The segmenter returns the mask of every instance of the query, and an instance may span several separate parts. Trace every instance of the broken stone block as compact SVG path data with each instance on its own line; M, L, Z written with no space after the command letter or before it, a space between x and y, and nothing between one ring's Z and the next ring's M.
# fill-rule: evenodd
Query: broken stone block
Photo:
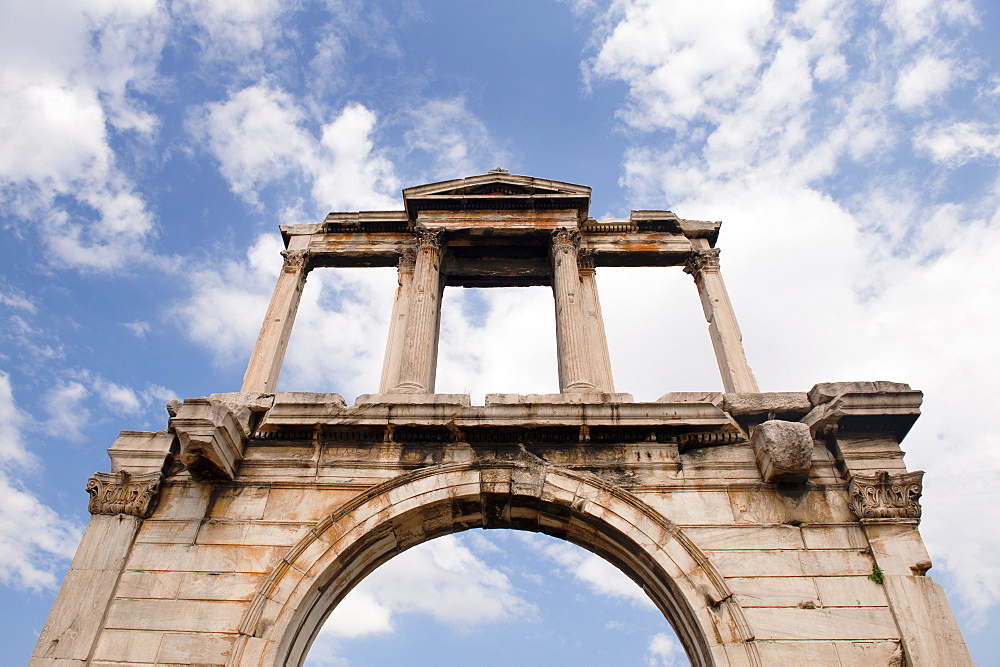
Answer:
M801 482L808 479L813 449L813 440L808 426L803 423L769 419L751 430L751 441L758 466L765 482Z

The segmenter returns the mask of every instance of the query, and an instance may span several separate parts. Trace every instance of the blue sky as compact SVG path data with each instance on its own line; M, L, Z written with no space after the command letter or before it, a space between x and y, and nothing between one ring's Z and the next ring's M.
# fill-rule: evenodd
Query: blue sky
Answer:
M990 422L992 393L998 369L1000 222L999 6L971 0L615 2L306 1L9 0L0 6L0 573L6 646L17 663L27 658L87 518L85 479L110 465L104 452L120 429L162 429L167 399L237 389L279 266L277 224L319 221L328 211L401 208L400 188L496 168L593 186L593 216L626 218L630 209L669 208L683 217L722 221L722 267L757 378L765 391L804 391L821 380L883 379L906 382L925 392L924 414L904 443L909 468L926 470L922 533L978 662L997 662L1000 440ZM395 567L423 568L430 581L448 582L457 561L470 584L505 603L482 611L475 635L409 601L359 591L370 624L350 636L327 634L330 660L377 664L370 646L409 646L431 629L456 647L473 636L574 636L568 617L603 629L602 642L621 641L640 664L670 661L669 639L637 601L587 580L593 561L552 551L515 535L469 533L428 547ZM693 286L680 271L605 268L597 273L618 389L646 401L668 391L722 388ZM556 385L552 297L543 290L447 290L438 390L468 393L553 391ZM349 400L376 388L395 279L390 271L321 271L311 274L280 384L285 389L340 392Z

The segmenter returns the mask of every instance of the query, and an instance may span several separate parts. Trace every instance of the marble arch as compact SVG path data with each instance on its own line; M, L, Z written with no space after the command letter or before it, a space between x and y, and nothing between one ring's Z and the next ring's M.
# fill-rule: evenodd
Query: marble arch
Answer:
M519 529L545 533L577 544L616 564L643 588L675 629L694 665L759 663L743 613L720 575L703 552L673 523L626 491L604 481L527 461L498 461L472 464L449 464L412 472L381 484L341 506L315 526L270 573L240 625L244 634L232 664L259 663L299 665L329 612L357 582L395 554L429 539L475 527Z
M168 428L157 432L123 431L109 450L111 469L88 480L90 522L36 645L32 665L294 665L300 662L327 613L356 582L398 551L441 534L477 526L534 529L574 542L612 561L641 584L674 627L694 664L972 665L943 589L926 574L932 566L918 531L923 472L907 470L900 444L919 415L923 393L896 382L823 382L806 391L760 392L749 365L719 264L719 223L684 219L669 211L632 211L627 219L597 220L589 215L590 187L493 171L486 174L404 189L403 210L331 213L321 223L283 226L284 262L240 391L170 402ZM604 266L674 266L692 275L718 362L722 391L669 391L653 402L615 391L594 274ZM441 295L445 285L484 287L545 284L553 289L560 393L543 395L488 394L483 405L434 391ZM277 381L308 271L327 266L397 266L399 276L380 386L349 405L339 395L277 391Z

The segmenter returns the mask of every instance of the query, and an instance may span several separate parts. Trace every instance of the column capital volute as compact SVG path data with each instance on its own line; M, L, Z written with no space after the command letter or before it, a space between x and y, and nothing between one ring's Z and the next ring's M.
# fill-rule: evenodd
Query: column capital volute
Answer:
M578 267L581 272L585 272L594 273L595 269L595 254L589 248L579 248L577 255L577 259Z
M721 249L715 248L696 249L685 262L684 271L690 274L696 278L706 272L718 272L720 267L719 257Z
M309 261L311 254L309 250L303 249L301 250L284 250L280 253L284 259L282 271L288 273L300 273L305 274L310 270Z

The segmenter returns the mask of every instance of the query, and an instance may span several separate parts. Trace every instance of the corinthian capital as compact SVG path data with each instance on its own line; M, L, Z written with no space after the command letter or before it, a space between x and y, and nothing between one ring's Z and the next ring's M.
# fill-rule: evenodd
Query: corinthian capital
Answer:
M553 233L553 238L552 245L553 251L559 251L563 250L576 252L579 247L580 241L580 233L576 230L570 230L565 228L561 228Z
M684 271L690 274L696 278L702 273L708 271L718 271L720 266L719 259L720 249L716 248L695 250L685 263Z
M852 476L849 485L849 505L854 514L860 519L917 519L922 515L919 500L922 494L922 471L892 474L884 470L878 470L874 475L856 474Z
M417 251L428 249L436 251L440 250L440 243L441 230L436 230L418 229L416 232L416 243Z
M285 250L280 253L284 257L283 272L292 273L304 272L307 267L309 252L308 250Z
M398 262L398 269L403 272L412 273L414 269L416 260L416 251L412 248L406 248L401 251Z
M87 491L90 495L88 510L93 514L130 514L144 519L151 514L157 503L162 474L158 472L135 474L123 470L116 473L95 473L88 482Z

